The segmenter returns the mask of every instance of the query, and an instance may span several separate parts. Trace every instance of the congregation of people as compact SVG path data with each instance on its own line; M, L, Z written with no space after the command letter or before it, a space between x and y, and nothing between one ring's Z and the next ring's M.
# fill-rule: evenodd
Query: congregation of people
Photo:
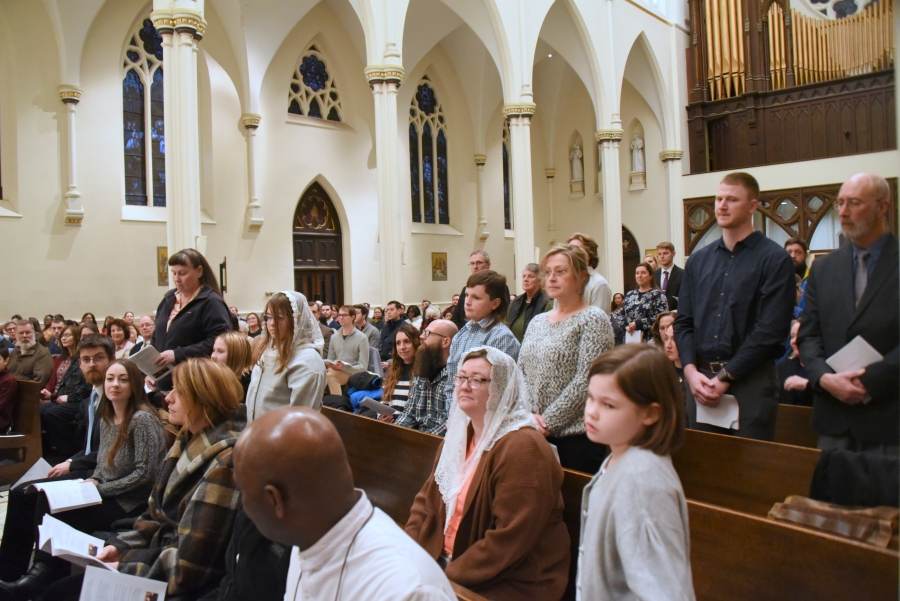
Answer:
M683 268L675 264L676 247L664 240L634 268L632 289L616 294L600 271L599 245L589 235L576 232L521 269L521 295L510 295L508 277L492 269L489 254L477 249L469 257L470 275L450 305L386 303L330 305L291 290L272 294L261 314L227 306L210 265L199 252L185 248L167 260L174 285L151 314L106 318L101 327L91 312L76 321L57 315L8 321L0 338L0 432L11 431L18 381L39 382L43 456L53 467L45 481L82 479L95 483L102 503L53 514L68 525L106 541L96 557L123 573L167 582L169 599L235 600L240 599L456 599L451 582L498 601L561 599L569 585L570 563L578 567L574 590L577 599L693 599L687 502L671 458L690 429L773 442L779 404L810 405L820 448L827 452L863 453L895 461L900 453L900 314L897 239L887 226L891 189L881 176L859 173L845 182L835 202L846 244L809 264L809 248L801 237L780 245L752 227L760 196L757 180L745 173L730 173L718 185L714 213L723 236L692 254ZM354 481L345 446L322 406L444 438L427 481L423 482L405 524L396 525ZM25 483L11 489L0 549L0 600L79 599L84 574L70 574L69 564L39 549L37 528L51 511L44 494ZM577 556L571 555L562 494L565 468L594 476L583 492L581 537ZM863 368L836 373L828 359L859 335L884 358ZM739 418L732 429L709 424L704 415L731 396L738 402ZM159 353L148 376L130 358L152 346Z

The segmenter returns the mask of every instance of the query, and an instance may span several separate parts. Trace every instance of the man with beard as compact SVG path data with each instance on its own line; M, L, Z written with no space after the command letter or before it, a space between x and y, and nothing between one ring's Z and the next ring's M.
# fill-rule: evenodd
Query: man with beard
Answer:
M447 384L449 376L447 365L453 337L459 330L451 320L435 320L422 333L423 342L417 351L412 373L413 377L408 401L403 412L398 415L380 417L382 421L392 422L397 425L440 436L445 434L450 402L446 397Z
M801 238L797 237L793 237L784 242L784 247L792 259L795 273L803 280L807 277L809 269L807 265L808 249L808 244Z
M34 381L39 382L42 386L46 384L51 375L53 367L53 360L49 351L45 346L38 344L35 337L36 333L33 325L30 321L22 319L16 323L16 331L17 347L10 355L8 369L17 379Z
M79 344L78 357L83 376L94 387L91 395L82 402L82 414L79 418L87 428L86 435L81 439L80 450L67 460L54 466L46 479L25 482L10 490L8 505L2 540L17 540L28 539L33 536L35 507L37 503L37 493L33 491L26 493L26 489L33 483L62 480L89 478L95 470L97 463L97 452L99 445L99 426L100 418L97 408L102 393L106 370L115 357L115 346L110 338L97 334L83 336ZM0 581L13 582L20 578L28 568L27 562L23 566L18 554L9 552L11 546L0 545ZM76 430L69 424L69 429ZM35 574L36 579L42 574Z

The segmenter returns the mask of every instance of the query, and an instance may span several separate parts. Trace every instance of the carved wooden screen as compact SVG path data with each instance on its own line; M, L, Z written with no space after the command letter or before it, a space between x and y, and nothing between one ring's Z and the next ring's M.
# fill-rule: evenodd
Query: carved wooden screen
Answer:
M811 252L831 251L843 242L835 203L841 184L837 183L821 186L761 192L759 207L753 221L755 229L762 232L769 238L782 245L789 237L800 237L808 243ZM716 223L714 212L715 197L684 199L685 238L687 245L687 255L721 237L721 230ZM897 179L892 177L889 181L891 189L891 201L887 219L890 230L896 234L897 198Z
M340 223L333 204L329 197L319 184L313 184L305 191L298 204L293 223L293 245L295 280L295 290L301 292L310 300L319 300L329 304L342 304L343 298L342 245Z

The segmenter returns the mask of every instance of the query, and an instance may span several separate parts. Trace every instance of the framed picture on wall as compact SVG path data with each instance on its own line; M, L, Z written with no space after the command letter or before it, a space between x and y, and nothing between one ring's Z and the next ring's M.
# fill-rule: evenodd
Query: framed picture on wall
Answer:
M163 286L168 287L168 252L167 247L163 246L157 248L157 272L158 286Z
M432 281L447 281L447 252L433 252L431 255L431 261Z

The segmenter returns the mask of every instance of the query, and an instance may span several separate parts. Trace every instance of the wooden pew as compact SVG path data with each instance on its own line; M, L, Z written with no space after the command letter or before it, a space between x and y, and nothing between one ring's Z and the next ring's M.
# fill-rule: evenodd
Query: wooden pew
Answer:
M696 501L689 500L692 573L698 600L756 601L790 599L841 601L850 598L863 598L867 600L896 599L900 555L839 538ZM373 502L399 523L405 523L415 496L430 474L440 438L324 408L321 412L332 420L344 440L357 486L365 490ZM562 492L565 503L564 519L572 541L572 566L577 566L582 491L591 476L566 469ZM478 599L460 594L459 599Z
M815 467L821 454L819 450L703 432L687 430L684 445L671 456L687 498L701 502L765 517L774 504L782 501L790 495L808 496Z
M779 404L777 418L775 440L778 443L811 448L817 448L818 435L811 425L812 413L812 407L798 406Z
M41 457L42 451L40 417L40 392L42 385L36 382L18 380L17 385L18 398L12 417L13 432L16 436L0 436L0 459L13 459L17 463L0 466L0 485L8 485L13 483L17 480Z

